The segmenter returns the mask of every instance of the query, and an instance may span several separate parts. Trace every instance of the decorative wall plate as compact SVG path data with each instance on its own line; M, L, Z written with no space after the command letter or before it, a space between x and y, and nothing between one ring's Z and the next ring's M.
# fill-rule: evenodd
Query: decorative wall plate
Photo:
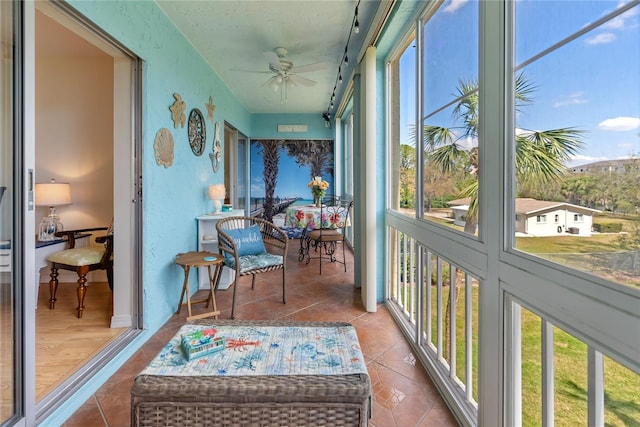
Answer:
M200 110L195 108L190 111L188 122L188 131L189 143L193 152L197 156L203 155L206 143L206 129L203 116Z

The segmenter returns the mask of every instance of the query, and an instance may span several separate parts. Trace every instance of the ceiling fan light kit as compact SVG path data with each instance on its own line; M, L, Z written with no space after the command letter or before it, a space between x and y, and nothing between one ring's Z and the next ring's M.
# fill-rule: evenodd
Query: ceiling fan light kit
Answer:
M295 67L293 61L287 58L288 50L283 47L277 47L272 51L262 52L268 62L268 71L265 73L275 73L261 85L281 94L281 102L285 102L287 98L287 93L290 88L294 86L305 86L310 87L316 85L316 81L309 79L298 74L315 71L326 68L327 64L323 62L313 63Z

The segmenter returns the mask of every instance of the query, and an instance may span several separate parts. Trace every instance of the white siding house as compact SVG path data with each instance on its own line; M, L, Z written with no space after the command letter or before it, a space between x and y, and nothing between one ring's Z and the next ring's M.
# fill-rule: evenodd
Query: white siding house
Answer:
M591 233L594 213L599 213L600 211L563 202L554 202L544 201L528 198L520 198L515 200L516 224L516 232L520 232L533 236L549 236L567 233L590 237Z
M517 198L515 202L516 221L514 226L517 232L533 236L548 236L568 234L573 234L590 237L593 223L593 214L601 212L600 211L563 202L557 202L543 201L530 198ZM455 225L464 226L469 203L469 199L460 199L449 202L451 207Z

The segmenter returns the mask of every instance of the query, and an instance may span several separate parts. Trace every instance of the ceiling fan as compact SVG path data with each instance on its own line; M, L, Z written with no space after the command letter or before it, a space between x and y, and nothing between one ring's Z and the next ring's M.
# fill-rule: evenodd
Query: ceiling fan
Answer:
M267 58L269 71L264 71L264 73L274 73L274 75L265 81L261 87L267 87L276 92L281 91L281 100L284 101L287 96L287 92L290 87L298 85L310 87L315 85L316 81L303 77L297 74L320 70L326 68L327 64L323 62L314 63L295 67L292 61L287 58L287 49L282 47L278 47L271 51L263 52L263 55Z

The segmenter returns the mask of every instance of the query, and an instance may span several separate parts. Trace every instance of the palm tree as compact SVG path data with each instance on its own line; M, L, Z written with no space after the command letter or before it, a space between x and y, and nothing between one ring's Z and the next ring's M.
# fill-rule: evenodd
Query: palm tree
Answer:
M280 148L283 143L283 140L261 140L257 143L262 149L261 153L263 157L264 167L263 175L265 186L265 201L263 207L263 218L271 222L273 217L276 213L275 211L274 194L277 182L278 172L278 165L280 157Z
M453 112L454 119L462 121L463 126L450 128L424 124L423 131L424 149L431 161L444 172L450 172L463 159L470 174L476 175L479 167L477 146L469 150L461 143L471 139L477 142L479 118L479 87L476 79L468 82L460 81L458 90L456 105ZM515 136L515 168L518 181L540 182L558 180L565 170L564 162L583 148L580 137L583 132L574 128L560 128L543 131L537 131L518 129ZM477 228L478 208L478 183L477 179L461 191L461 197L470 198L469 209L464 232L475 234ZM522 72L516 76L515 89L516 110L532 102L531 94L535 89L526 79Z
M288 155L295 158L296 163L301 167L307 165L310 167L310 179L316 176L322 176L324 172L333 177L333 152L332 141L326 140L306 140L308 141L293 142L286 145Z

